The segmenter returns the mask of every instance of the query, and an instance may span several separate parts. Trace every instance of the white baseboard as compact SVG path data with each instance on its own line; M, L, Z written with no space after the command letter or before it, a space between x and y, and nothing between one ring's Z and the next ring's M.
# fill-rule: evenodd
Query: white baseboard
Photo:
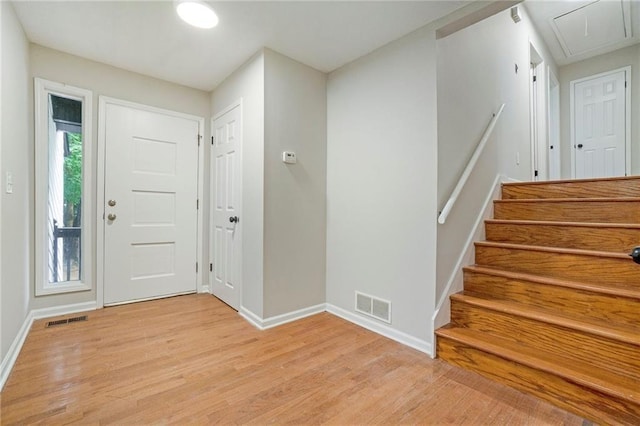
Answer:
M40 319L86 311L95 310L97 306L95 302L88 302L84 303L74 304L56 307L39 309L33 310L29 312L11 345L6 355L0 364L0 391L2 390L7 380L16 361L32 325L35 320Z
M97 305L95 301L90 302L81 303L66 305L55 307L32 310L31 313L34 320L75 313L95 310L97 309Z
M326 311L326 306L324 303L287 313L263 319L248 309L242 306L239 311L240 315L257 328L261 330L265 330L271 328L316 314Z
M364 317L331 304L326 304L326 310L330 313L369 330L427 354L433 357L433 347L432 343L422 340L383 324L377 322L371 319Z
M200 289L199 293L211 293L209 285L202 285L201 289Z
M11 345L7 353L0 364L0 391L2 390L9 376L32 325L34 320L32 312L29 312Z

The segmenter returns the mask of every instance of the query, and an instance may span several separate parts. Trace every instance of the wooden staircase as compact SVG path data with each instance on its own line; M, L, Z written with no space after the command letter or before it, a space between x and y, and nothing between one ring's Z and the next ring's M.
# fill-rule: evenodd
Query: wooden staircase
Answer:
M486 241L476 243L476 265L464 268L464 292L451 295L451 323L436 332L438 357L544 399L591 420L608 424L640 424L640 267L628 255L634 246L640 246L640 177L591 180L503 184L502 199L494 202L494 219L486 221Z

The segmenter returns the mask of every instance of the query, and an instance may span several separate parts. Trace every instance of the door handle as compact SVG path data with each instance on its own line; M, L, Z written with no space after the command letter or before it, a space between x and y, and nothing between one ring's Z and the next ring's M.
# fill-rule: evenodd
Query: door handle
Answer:
M578 144L577 147L579 149L583 148L583 144Z
M232 223L237 223L239 222L239 218L236 216L232 216L234 217L230 217L229 220Z
M107 218L109 219L107 220L113 221L117 218L116 214L110 213L111 214L108 214Z

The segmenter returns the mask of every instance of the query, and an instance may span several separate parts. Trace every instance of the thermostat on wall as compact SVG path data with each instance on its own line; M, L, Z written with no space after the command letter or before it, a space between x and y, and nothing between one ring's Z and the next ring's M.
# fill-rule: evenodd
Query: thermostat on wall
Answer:
M282 161L285 163L290 164L294 164L298 161L297 160L295 152L288 151L284 151L282 154Z

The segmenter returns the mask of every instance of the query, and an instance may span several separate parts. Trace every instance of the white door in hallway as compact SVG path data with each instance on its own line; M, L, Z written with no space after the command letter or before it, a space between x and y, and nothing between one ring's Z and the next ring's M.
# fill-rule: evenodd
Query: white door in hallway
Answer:
M125 103L106 101L104 105L104 143L105 147L104 176L104 216L104 304L107 305L187 293L196 291L197 182L199 123L197 118Z
M626 175L626 134L627 122L626 99L627 91L625 86L626 76L626 71L618 71L612 73L577 82L573 86L573 118L575 138L573 142L575 178L588 178L622 176Z
M240 303L242 256L242 217L241 212L242 190L241 180L242 172L241 154L242 144L241 104L237 104L228 108L212 122L211 189L212 194L211 203L211 225L210 248L211 265L210 280L212 293L231 307L238 310Z

